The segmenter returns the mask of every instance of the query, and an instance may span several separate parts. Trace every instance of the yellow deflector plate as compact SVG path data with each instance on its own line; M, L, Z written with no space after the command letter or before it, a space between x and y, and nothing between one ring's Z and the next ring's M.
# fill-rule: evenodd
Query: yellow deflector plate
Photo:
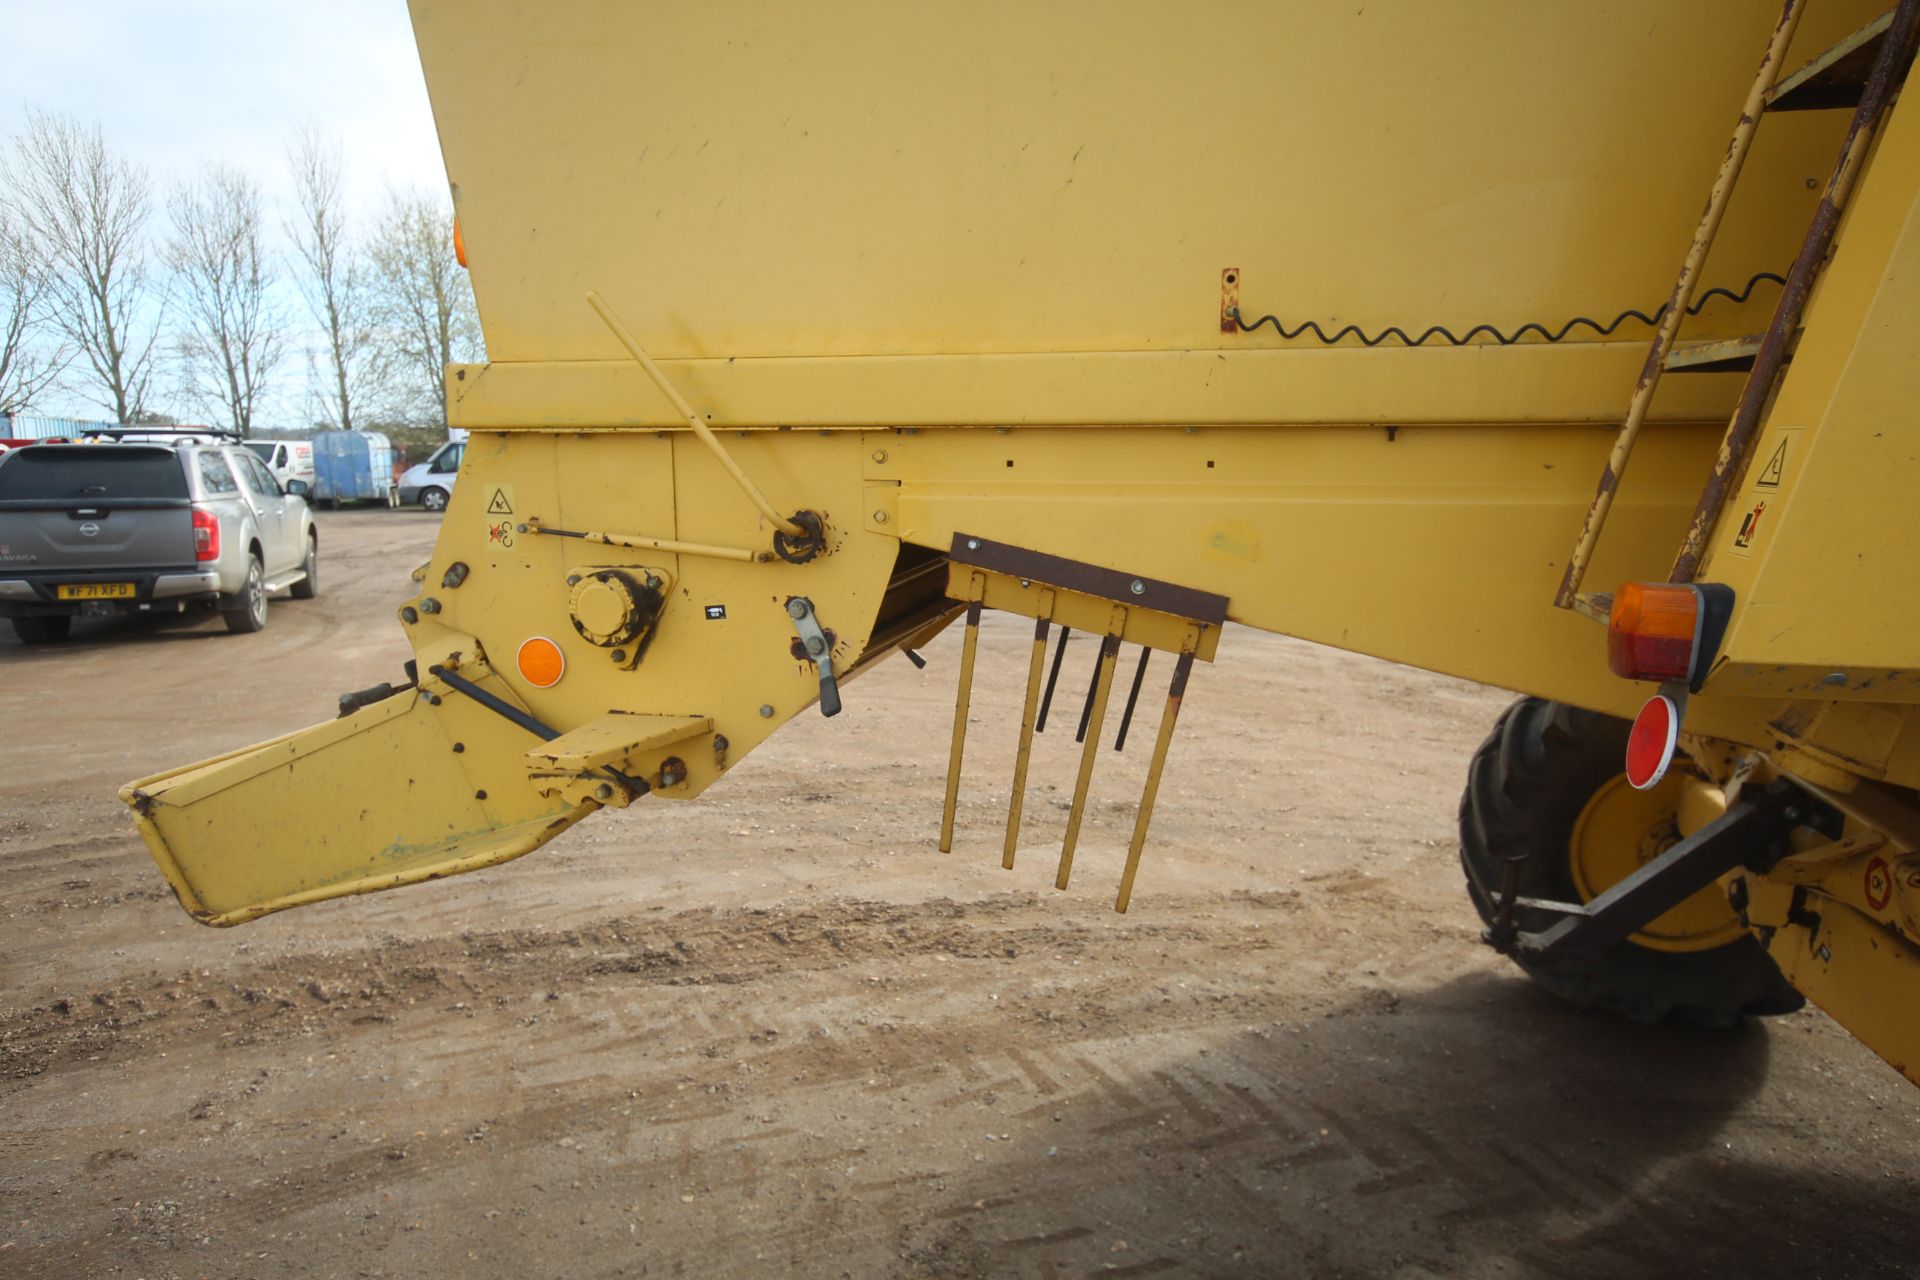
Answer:
M411 691L363 709L350 716L193 766L133 782L120 791L154 857L187 911L205 924L229 925L318 900L391 888L504 862L533 850L594 809L542 799L528 787L518 758L465 749L463 743L501 732L492 713L463 699L447 699L435 707Z

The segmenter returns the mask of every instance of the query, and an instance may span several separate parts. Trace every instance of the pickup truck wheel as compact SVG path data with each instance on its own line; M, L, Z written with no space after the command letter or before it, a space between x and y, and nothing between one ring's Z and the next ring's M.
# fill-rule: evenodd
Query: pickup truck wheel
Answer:
M267 618L267 596L263 569L258 557L250 557L247 581L239 594L231 600L231 606L224 611L225 624L230 633L241 634L259 632L265 627Z
M435 487L430 487L423 490L420 495L420 502L423 509L432 512L443 512L448 505L449 495L445 490Z
M315 598L318 593L317 562L317 537L309 534L306 556L302 566L305 577L291 586L290 593L293 599L309 600Z
M1626 785L1622 770L1628 722L1557 702L1525 697L1507 709L1473 758L1460 807L1461 854L1471 900L1484 921L1493 922L1504 862L1519 860L1518 894L1553 901L1586 902L1678 840L1679 777L1645 793ZM1732 1026L1744 1015L1791 1013L1805 1003L1711 885L1634 935L1592 959L1521 963L1539 985L1579 1006L1605 1009L1648 1024L1668 1020L1706 1026ZM1515 918L1523 930L1544 929L1562 918L1549 912L1521 910Z
M71 629L72 617L63 615L20 617L11 620L13 629L22 644L39 644L59 642L67 638Z

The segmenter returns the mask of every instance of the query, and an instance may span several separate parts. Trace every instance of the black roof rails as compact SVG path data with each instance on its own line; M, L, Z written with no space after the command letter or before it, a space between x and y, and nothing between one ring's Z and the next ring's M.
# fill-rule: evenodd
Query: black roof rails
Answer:
M101 437L116 438L128 435L157 436L210 437L240 442L245 438L234 428L203 426L169 425L123 426L95 428L79 433L79 438L92 438Z

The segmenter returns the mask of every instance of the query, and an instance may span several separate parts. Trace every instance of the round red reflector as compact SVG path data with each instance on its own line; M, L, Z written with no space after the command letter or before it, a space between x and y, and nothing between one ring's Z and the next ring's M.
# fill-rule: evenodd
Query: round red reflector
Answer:
M1680 716L1675 701L1663 694L1650 698L1637 715L1630 730L1626 751L1626 775L1631 785L1638 790L1649 790L1662 780L1675 754Z

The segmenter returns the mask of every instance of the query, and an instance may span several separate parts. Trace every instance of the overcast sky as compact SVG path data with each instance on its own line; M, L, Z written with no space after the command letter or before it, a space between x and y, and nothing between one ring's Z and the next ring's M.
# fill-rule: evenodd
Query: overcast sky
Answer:
M252 174L268 195L284 203L288 189L286 143L302 124L311 123L345 148L347 193L352 211L361 215L378 206L387 184L444 189L445 175L404 0L116 0L0 0L0 137L18 133L29 106L99 122L109 143L150 168L157 192L211 160L233 164ZM48 411L98 417L82 398L63 396L47 404ZM303 379L302 360L288 360L288 377Z

